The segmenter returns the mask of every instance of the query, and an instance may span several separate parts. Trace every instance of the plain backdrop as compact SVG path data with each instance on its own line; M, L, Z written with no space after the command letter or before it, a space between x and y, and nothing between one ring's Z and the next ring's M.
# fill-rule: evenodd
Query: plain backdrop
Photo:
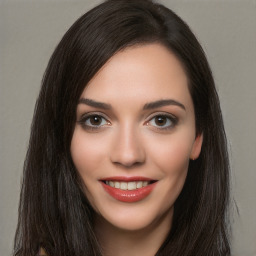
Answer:
M199 39L208 57L213 72L220 97L229 144L232 170L232 193L236 201L240 216L235 213L232 221L233 233L232 246L233 256L256 256L256 128L256 0L249 0L178 0L160 1L173 10L187 22ZM11 255L15 230L17 222L17 215L20 185L23 163L27 148L34 105L38 94L42 77L48 61L55 47L63 35L73 22L90 8L101 1L53 0L25 0L0 0L0 163L0 256L6 256Z

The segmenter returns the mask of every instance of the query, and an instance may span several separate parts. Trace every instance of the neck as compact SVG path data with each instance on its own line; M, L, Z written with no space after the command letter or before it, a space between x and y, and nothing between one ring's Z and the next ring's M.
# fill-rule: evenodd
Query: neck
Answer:
M114 226L108 222L100 216L97 216L95 220L95 229L96 235L102 247L104 256L131 256L129 255L138 256L151 256L155 255L165 240L171 228L171 223L173 214L173 210L164 216L152 223L148 226L142 229L138 230L125 230Z

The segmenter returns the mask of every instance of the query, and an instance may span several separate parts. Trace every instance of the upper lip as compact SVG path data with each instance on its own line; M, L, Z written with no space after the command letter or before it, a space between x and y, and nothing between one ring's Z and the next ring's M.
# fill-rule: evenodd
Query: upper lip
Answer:
M102 181L122 181L126 182L135 181L154 181L156 180L147 177L139 176L133 176L129 177L125 176L114 176L112 177L108 177L100 179Z

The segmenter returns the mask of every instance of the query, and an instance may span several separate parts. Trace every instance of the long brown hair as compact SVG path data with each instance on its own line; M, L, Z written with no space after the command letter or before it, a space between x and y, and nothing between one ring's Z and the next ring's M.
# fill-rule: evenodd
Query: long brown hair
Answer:
M35 108L28 151L25 162L19 210L19 217L15 240L14 256L31 256L37 253L39 247L43 247L50 256L64 256L101 255L101 249L93 230L93 211L80 187L81 183L71 158L70 147L75 122L77 102L85 86L106 62L117 52L132 45L156 42L163 44L175 54L182 64L189 80L189 87L195 110L197 133L203 133L204 139L200 157L189 164L188 175L183 190L175 203L172 229L165 241L158 251L157 256L170 255L174 256L203 255L230 255L230 248L228 240L227 213L229 198L229 165L225 134L219 101L211 71L204 53L196 38L187 25L172 11L161 5L148 0L109 0L97 6L85 14L74 23L64 36L53 53L43 78L41 90Z

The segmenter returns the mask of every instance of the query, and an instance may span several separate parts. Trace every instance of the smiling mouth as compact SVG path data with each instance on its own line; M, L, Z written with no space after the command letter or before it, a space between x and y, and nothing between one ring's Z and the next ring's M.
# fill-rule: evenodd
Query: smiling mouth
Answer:
M141 177L123 178L125 177L120 178L116 177L115 178L111 178L105 179L100 181L105 191L113 198L119 201L128 203L132 203L140 201L149 196L156 186L157 182L157 180L152 180L145 178Z
M130 191L142 188L147 186L157 181L132 181L128 182L122 181L107 180L102 182L106 183L105 184L113 188L116 188L122 190L128 190Z

